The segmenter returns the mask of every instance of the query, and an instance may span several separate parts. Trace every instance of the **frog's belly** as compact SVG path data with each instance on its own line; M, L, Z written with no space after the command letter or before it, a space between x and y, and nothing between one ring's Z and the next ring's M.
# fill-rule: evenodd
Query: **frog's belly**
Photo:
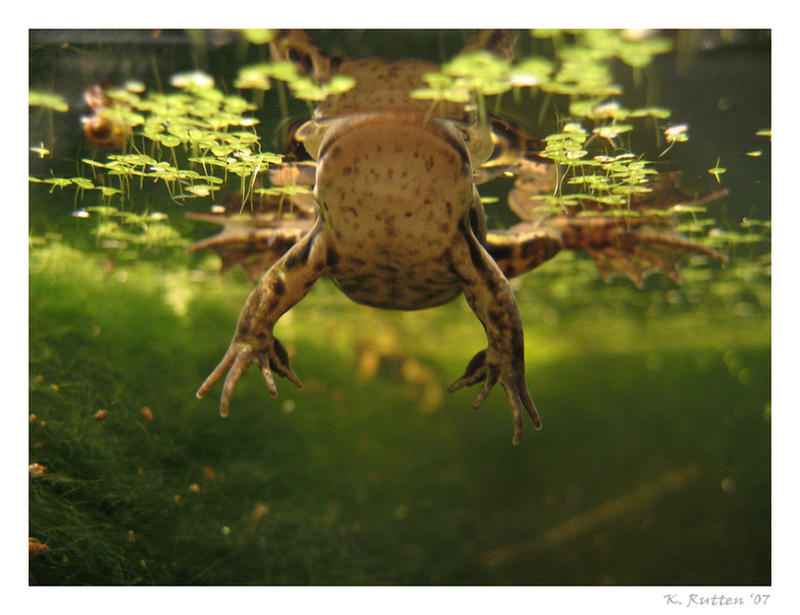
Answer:
M382 263L365 266L364 263L346 256L337 264L335 273L331 276L339 288L349 297L356 302L386 309L399 309L410 310L436 306L450 301L461 292L461 284L446 267L440 266L421 269L401 269L396 266Z
M460 292L460 284L444 258L449 246L462 239L458 229L477 197L474 186L468 150L455 129L441 121L423 122L420 117L399 113L382 113L348 120L340 129L336 129L321 143L315 190L315 197L325 224L329 242L337 256L330 274L342 290L355 301L386 308L411 309L433 306L449 301Z

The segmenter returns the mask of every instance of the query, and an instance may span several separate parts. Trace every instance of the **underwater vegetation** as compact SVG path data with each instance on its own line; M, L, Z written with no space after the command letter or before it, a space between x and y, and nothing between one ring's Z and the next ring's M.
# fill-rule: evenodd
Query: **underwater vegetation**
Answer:
M626 279L605 284L592 260L579 253L564 253L513 284L525 325L528 379L547 426L514 450L508 445L505 401L497 392L475 413L444 389L484 339L464 302L414 313L387 313L352 304L324 283L280 321L281 335L306 376L303 393L284 387L276 401L266 395L255 369L242 380L235 416L220 422L214 401L199 402L192 396L228 336L250 284L241 269L219 276L220 257L184 249L212 233L206 217L231 207L246 221L260 199L275 204L279 220L295 219L310 197L307 185L274 180L291 155L282 144L295 119L308 115L319 102L331 105L354 84L344 77L322 84L298 72L295 64L269 58L270 31L140 33L140 54L120 54L122 41L61 40L58 33L31 33L30 312L30 583L43 584L765 584L770 582L770 223L768 70L763 88L737 89L740 71L769 66L769 34L752 32L523 31L513 60L465 46L469 32L319 32L311 36L327 50L352 55L421 54L441 65L413 95L436 116L453 104L469 107L478 124L497 114L513 119L543 144L541 154L558 168L556 187L529 204L538 211L634 218L633 200L649 193L657 174L678 170L688 202L670 203L661 213L677 220L677 231L729 257L723 266L697 254L680 267L681 287L665 276L649 276L639 291ZM505 202L513 177L500 177L480 187L491 228L506 228L517 221ZM706 98L682 92L706 77Z

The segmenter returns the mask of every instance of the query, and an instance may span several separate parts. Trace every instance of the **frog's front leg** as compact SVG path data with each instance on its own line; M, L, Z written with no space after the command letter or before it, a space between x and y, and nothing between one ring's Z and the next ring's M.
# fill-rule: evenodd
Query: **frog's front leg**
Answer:
M514 426L513 444L519 443L523 427L522 412L523 408L527 411L537 429L541 428L541 421L533 402L525 380L524 365L524 341L520 313L510 285L495 262L477 240L466 221L460 228L463 241L450 251L450 264L460 280L467 301L485 328L488 340L488 348L477 353L469 363L463 376L449 387L448 392L483 381L483 385L473 405L474 409L482 404L495 384L499 381L505 390L512 411Z
M300 389L302 384L289 365L288 354L282 345L273 335L273 327L279 318L306 295L315 281L327 273L332 256L328 248L323 222L318 218L313 228L296 244L268 269L249 296L240 314L235 334L226 353L221 361L197 391L196 396L201 399L214 384L226 374L220 405L220 413L223 417L228 415L231 396L237 382L253 361L260 367L268 389L273 396L277 395L273 372L288 379Z

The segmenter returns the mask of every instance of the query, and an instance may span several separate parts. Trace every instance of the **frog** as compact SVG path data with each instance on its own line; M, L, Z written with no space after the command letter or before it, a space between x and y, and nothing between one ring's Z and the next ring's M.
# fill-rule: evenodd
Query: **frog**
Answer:
M227 351L196 392L200 399L223 379L219 415L228 417L235 386L250 365L259 367L269 394L277 397L276 375L302 389L302 382L290 365L289 353L274 334L275 323L307 294L318 279L328 278L353 302L384 309L415 310L436 307L463 296L486 332L487 344L472 357L462 375L446 389L450 392L480 384L472 408L481 406L498 382L504 391L512 416L514 445L520 443L525 413L537 430L543 425L526 381L523 323L510 280L547 262L563 250L584 250L594 259L606 281L619 274L641 286L644 276L660 271L680 283L676 265L685 255L700 254L722 262L726 257L677 233L669 216L644 215L620 218L564 210L557 213L537 207L536 194L552 193L558 180L554 163L541 155L544 146L521 128L498 116L480 122L466 105L440 105L433 114L429 102L411 97L412 92L424 86L424 74L438 70L437 64L421 59L331 57L300 30L278 31L270 45L273 58L292 61L300 72L322 83L339 74L353 78L353 88L319 104L310 116L291 127L285 162L269 171L273 185L307 185L311 193L292 196L294 218L282 218L273 198L251 203L253 214L245 220L233 215L238 205L228 206L222 214L194 214L194 218L223 224L221 233L193 245L189 250L216 250L222 258L223 270L241 264L257 281L244 304ZM477 186L501 175L517 177L507 202L522 221L508 229L490 230ZM648 196L635 195L629 207L643 211L693 199L677 190L675 174L664 173ZM515 33L485 31L469 43L506 57L513 53Z

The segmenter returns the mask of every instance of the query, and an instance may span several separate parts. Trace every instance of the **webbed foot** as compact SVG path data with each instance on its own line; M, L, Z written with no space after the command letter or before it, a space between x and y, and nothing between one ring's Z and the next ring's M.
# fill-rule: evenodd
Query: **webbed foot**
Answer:
M302 389L302 383L289 366L289 358L286 350L278 340L271 336L257 342L241 341L237 335L231 343L223 358L197 391L196 396L201 399L226 373L220 404L220 415L224 417L228 416L230 402L234 387L246 369L254 362L259 365L267 387L273 397L277 396L277 389L274 379L273 372L291 381L298 389Z
M582 247L592 257L606 282L616 275L628 277L640 289L643 284L643 278L649 274L659 272L668 276L678 285L682 281L675 266L681 259L692 254L699 254L725 263L728 257L716 251L698 244L674 232L668 227L647 226L643 224L646 220L637 221L636 228L610 227L606 220L600 219L595 226L605 232L608 238L606 245L587 245Z
M514 365L511 360L503 361L493 357L487 358L490 351L482 350L475 355L470 361L463 376L451 385L447 391L451 393L465 386L469 386L483 381L483 384L472 406L474 410L483 403L493 387L499 380L505 391L509 403L511 407L514 426L514 436L512 441L515 445L519 443L523 428L522 409L524 408L530 416L536 429L541 429L542 423L533 402L524 377L524 367L520 365Z

